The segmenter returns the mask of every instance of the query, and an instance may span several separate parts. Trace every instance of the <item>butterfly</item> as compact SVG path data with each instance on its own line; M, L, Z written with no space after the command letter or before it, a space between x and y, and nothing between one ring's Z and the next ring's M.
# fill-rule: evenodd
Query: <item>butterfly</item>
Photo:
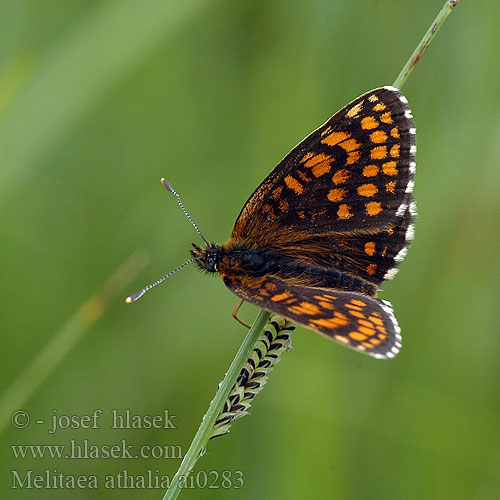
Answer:
M206 272L219 274L226 286L240 298L301 325L345 346L377 358L392 358L399 352L401 345L400 330L390 303L376 297L381 282L394 278L396 266L406 255L409 241L413 238L413 222L416 210L412 195L416 165L416 131L407 99L395 87L382 87L367 92L348 104L291 150L255 190L243 207L236 221L229 240L220 244L208 243L185 210L176 192L163 180L166 187L177 196L180 205L206 243L204 247L193 244L190 260L157 282L153 286L193 260ZM126 300L136 300L148 288Z

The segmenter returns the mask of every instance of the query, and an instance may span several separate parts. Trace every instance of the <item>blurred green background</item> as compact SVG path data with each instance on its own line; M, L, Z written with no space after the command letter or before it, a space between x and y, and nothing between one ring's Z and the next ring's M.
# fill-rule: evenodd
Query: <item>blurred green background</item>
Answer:
M1 359L1 390L9 388L41 349L134 250L145 249L150 262L115 300L21 408L32 416L26 429L7 427L0 439L3 498L15 499L162 499L163 490L104 488L104 478L127 469L130 475L176 473L180 459L14 459L11 444L68 444L71 439L92 444L179 445L185 453L201 419L246 332L230 316L236 300L219 279L202 276L192 265L129 307L122 299L186 260L190 243L200 239L158 180L164 175L181 195L185 204L210 241L225 241L245 199L288 150L347 102L373 87L391 84L441 7L444 0L300 1L54 1L2 0L0 7L0 79ZM498 61L500 3L464 0L458 5L403 89L414 113L418 142L416 194L419 212L414 243L396 280L386 285L382 297L392 301L403 332L403 351L392 361L378 361L343 348L301 328L295 332L293 352L286 354L253 406L252 415L234 424L231 434L212 442L194 471L217 472L242 470L243 489L201 488L186 490L181 498L285 499L495 499L500 491L500 397L499 260L500 208ZM11 489L14 469L24 478L27 471L98 475L100 489ZM169 410L177 429L110 429L112 408L146 416ZM102 408L100 429L70 429L48 434L51 415L87 415ZM246 304L241 315L251 322L257 310Z

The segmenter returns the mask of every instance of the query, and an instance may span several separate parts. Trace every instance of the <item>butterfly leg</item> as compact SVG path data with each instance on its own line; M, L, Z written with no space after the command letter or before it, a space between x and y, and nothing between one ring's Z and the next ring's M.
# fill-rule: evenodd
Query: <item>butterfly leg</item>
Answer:
M232 313L233 318L235 319L241 324L246 327L250 329L251 327L251 325L250 325L239 318L238 318L237 314L240 308L244 301L243 299L240 299L237 304Z

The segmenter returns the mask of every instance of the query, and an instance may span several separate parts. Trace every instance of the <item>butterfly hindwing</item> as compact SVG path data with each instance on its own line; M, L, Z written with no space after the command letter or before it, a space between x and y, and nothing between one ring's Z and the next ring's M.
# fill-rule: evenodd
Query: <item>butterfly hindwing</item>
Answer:
M260 280L251 280L243 276L236 278L224 278L225 284L237 295L245 300L297 323L343 345L377 358L390 358L397 354L401 346L400 330L389 303L360 293L292 285L275 277L266 277Z
M276 228L298 230L312 234L378 230L394 222L395 216L403 216L402 204L413 188L413 179L415 168L415 129L405 97L394 87L382 87L364 94L347 105L295 147L277 166L255 191L244 206L235 224L232 237L241 237L259 241L265 234L271 239Z

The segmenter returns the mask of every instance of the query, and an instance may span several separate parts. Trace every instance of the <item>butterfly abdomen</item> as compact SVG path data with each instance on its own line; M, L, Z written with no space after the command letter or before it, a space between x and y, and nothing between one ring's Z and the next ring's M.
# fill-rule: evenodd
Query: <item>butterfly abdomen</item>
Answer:
M376 286L358 277L331 267L325 267L298 260L286 255L276 253L271 250L263 248L253 248L241 243L234 243L230 240L218 247L217 269L222 276L237 276L243 280L249 278L253 280L271 276L279 278L292 285L298 285L322 288L356 291L368 295L374 296L376 292Z

